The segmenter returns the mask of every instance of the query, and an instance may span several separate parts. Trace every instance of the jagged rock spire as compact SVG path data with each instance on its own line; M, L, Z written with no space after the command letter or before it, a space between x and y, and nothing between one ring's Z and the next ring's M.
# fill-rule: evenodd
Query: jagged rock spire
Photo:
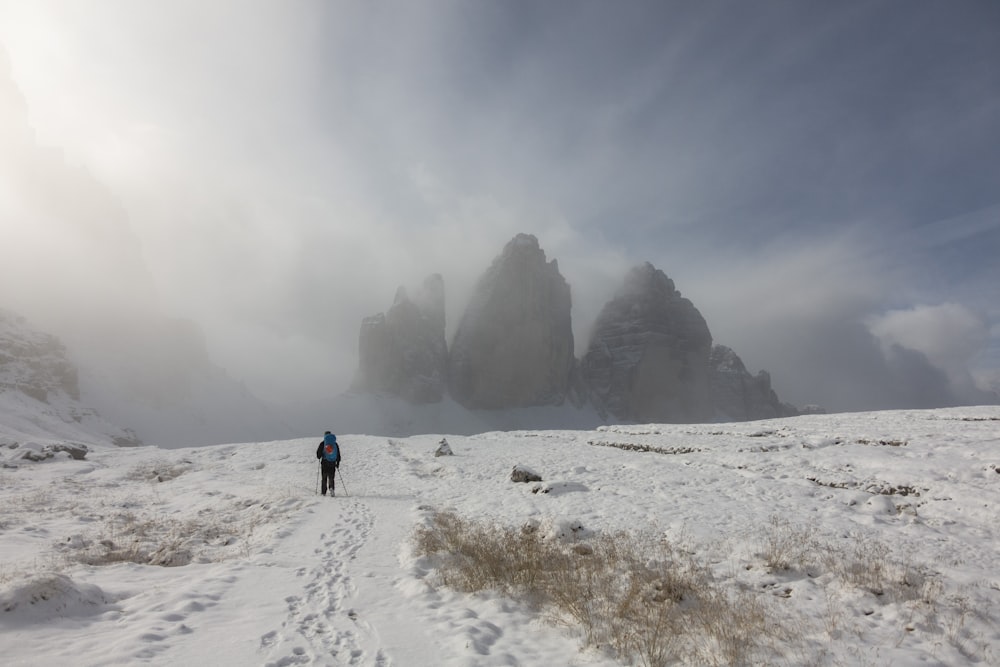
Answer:
M446 386L447 348L445 337L444 279L437 273L427 278L411 300L406 288L400 287L389 310L363 320L359 337L359 368L352 387L356 390L394 395L414 403L432 403L442 400Z
M666 275L648 262L631 269L617 295L605 305L596 322L588 349L581 362L581 374L597 404L619 420L645 422L696 422L709 420L712 415L708 364L712 338L705 320L691 302L680 294Z
M449 369L449 390L454 399L467 407L492 409L560 404L566 397L574 361L570 288L561 274L556 260L548 261L535 236L519 233L506 246L477 284L470 302L461 320L451 347Z

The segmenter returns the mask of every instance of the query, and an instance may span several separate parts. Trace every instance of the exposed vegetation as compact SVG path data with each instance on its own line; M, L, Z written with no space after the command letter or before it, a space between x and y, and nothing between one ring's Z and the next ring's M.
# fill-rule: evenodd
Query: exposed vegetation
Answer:
M681 656L699 656L704 664L748 664L765 654L768 643L781 635L769 623L763 598L742 592L732 594L714 583L711 573L684 552L655 534L621 532L594 536L588 539L563 541L547 537L536 526L502 527L466 520L453 513L435 513L429 523L416 531L414 541L417 554L436 557L442 584L468 592L494 590L526 600L549 613L553 621L573 623L581 629L588 646L609 646L621 657L647 667L658 667L675 662Z
M608 441L587 441L590 445L616 448L628 451L643 452L649 452L670 455L696 453L702 450L689 447L662 447L645 444L627 443Z
M970 612L959 597L945 595L942 581L927 569L896 558L887 544L861 535L849 535L836 542L777 518L759 530L754 552L737 557L745 576L718 574L707 556L685 549L650 531L591 534L582 529L553 534L531 524L517 528L465 519L452 512L433 513L413 534L415 554L431 559L439 584L466 592L495 591L528 603L554 621L579 628L587 646L612 650L623 663L654 667L676 664L733 665L797 663L808 655L807 664L824 664L822 641L845 640L857 630L854 612L843 609L861 595L874 607L893 604L900 613L900 641L919 623L938 630L944 642L975 658L975 644L961 631ZM793 584L812 580L827 598L828 615L823 628L811 628L797 620L793 609L779 606L793 597ZM754 570L768 583L751 585Z

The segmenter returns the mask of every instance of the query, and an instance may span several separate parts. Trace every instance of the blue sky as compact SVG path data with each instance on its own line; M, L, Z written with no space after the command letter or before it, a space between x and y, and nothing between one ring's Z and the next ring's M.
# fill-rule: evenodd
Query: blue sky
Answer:
M716 341L733 347L752 370L768 369L782 399L844 410L974 398L970 373L986 376L1000 368L1000 2L983 1L539 2L170 2L0 2L0 36L37 145L55 147L104 186L121 209L122 239L102 284L147 282L161 310L200 323L214 358L267 398L313 396L348 383L356 365L360 318L388 308L397 285L416 285L431 271L444 274L452 326L457 322L473 282L515 233L532 232L572 285L578 348L585 345L590 325L629 267L647 260L666 272L703 313ZM6 217L8 233L37 243L48 218L22 206L21 217ZM30 308L59 307L59 288L39 296L7 295ZM57 272L79 276L70 258Z

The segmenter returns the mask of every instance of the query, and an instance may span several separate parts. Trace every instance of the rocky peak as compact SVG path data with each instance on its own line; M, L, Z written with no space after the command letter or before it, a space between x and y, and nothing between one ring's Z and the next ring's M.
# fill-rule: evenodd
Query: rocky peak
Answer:
M492 409L560 404L565 400L574 364L570 288L559 271L557 261L548 261L535 235L519 234L510 241L477 283L469 304L458 326L451 348L449 367L449 387L452 397L466 407Z
M427 277L423 282L422 289L418 291L414 298L414 302L420 310L422 317L426 318L429 324L435 331L440 330L443 334L446 324L444 279L440 274L435 273Z
M650 262L645 262L631 269L626 276L623 283L616 296L640 299L647 299L662 305L669 299L681 296L680 292L676 290L674 282L662 271L655 268Z
M581 374L598 406L621 420L647 422L696 422L709 420L712 412L709 384L708 360L712 341L707 324L693 304L676 290L673 281L648 262L631 269L614 298L605 305L597 319L588 349L581 362Z
M360 364L353 386L355 390L390 394L414 403L427 403L441 401L446 386L447 350L445 335L444 285L441 275L435 274L428 277L412 299L404 286L397 290L393 304L388 311L363 319L359 338Z
M755 376L748 371L740 358L731 348L721 345L715 345L712 349L710 357L710 385L716 419L727 421L745 421L797 415L797 410L780 402L772 388L770 375L762 370Z

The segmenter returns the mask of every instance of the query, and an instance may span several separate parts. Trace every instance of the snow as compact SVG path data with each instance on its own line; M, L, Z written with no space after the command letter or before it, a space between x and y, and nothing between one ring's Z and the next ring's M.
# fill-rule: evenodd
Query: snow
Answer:
M398 438L337 433L344 457L335 498L318 496L315 451L319 438L172 449L150 447L116 448L95 437L84 461L62 452L38 462L20 456L65 442L40 433L31 439L26 419L14 431L0 421L0 651L5 665L359 665L385 667L527 665L606 666L623 664L608 648L588 647L573 625L548 623L551 614L495 592L461 593L442 586L433 559L413 553L411 535L434 511L451 510L464 517L513 526L531 524L583 538L606 530L653 531L692 554L724 588L758 597L773 623L787 626L789 635L764 662L783 664L955 665L1000 663L1000 526L1000 406L822 415L737 424L607 426L589 431L526 431L426 435ZM886 565L905 565L925 594L877 594L796 549L852 554L865 549ZM515 465L537 472L542 483L513 483L510 474ZM433 456L444 436L455 455ZM786 570L767 563L786 554L792 562Z

